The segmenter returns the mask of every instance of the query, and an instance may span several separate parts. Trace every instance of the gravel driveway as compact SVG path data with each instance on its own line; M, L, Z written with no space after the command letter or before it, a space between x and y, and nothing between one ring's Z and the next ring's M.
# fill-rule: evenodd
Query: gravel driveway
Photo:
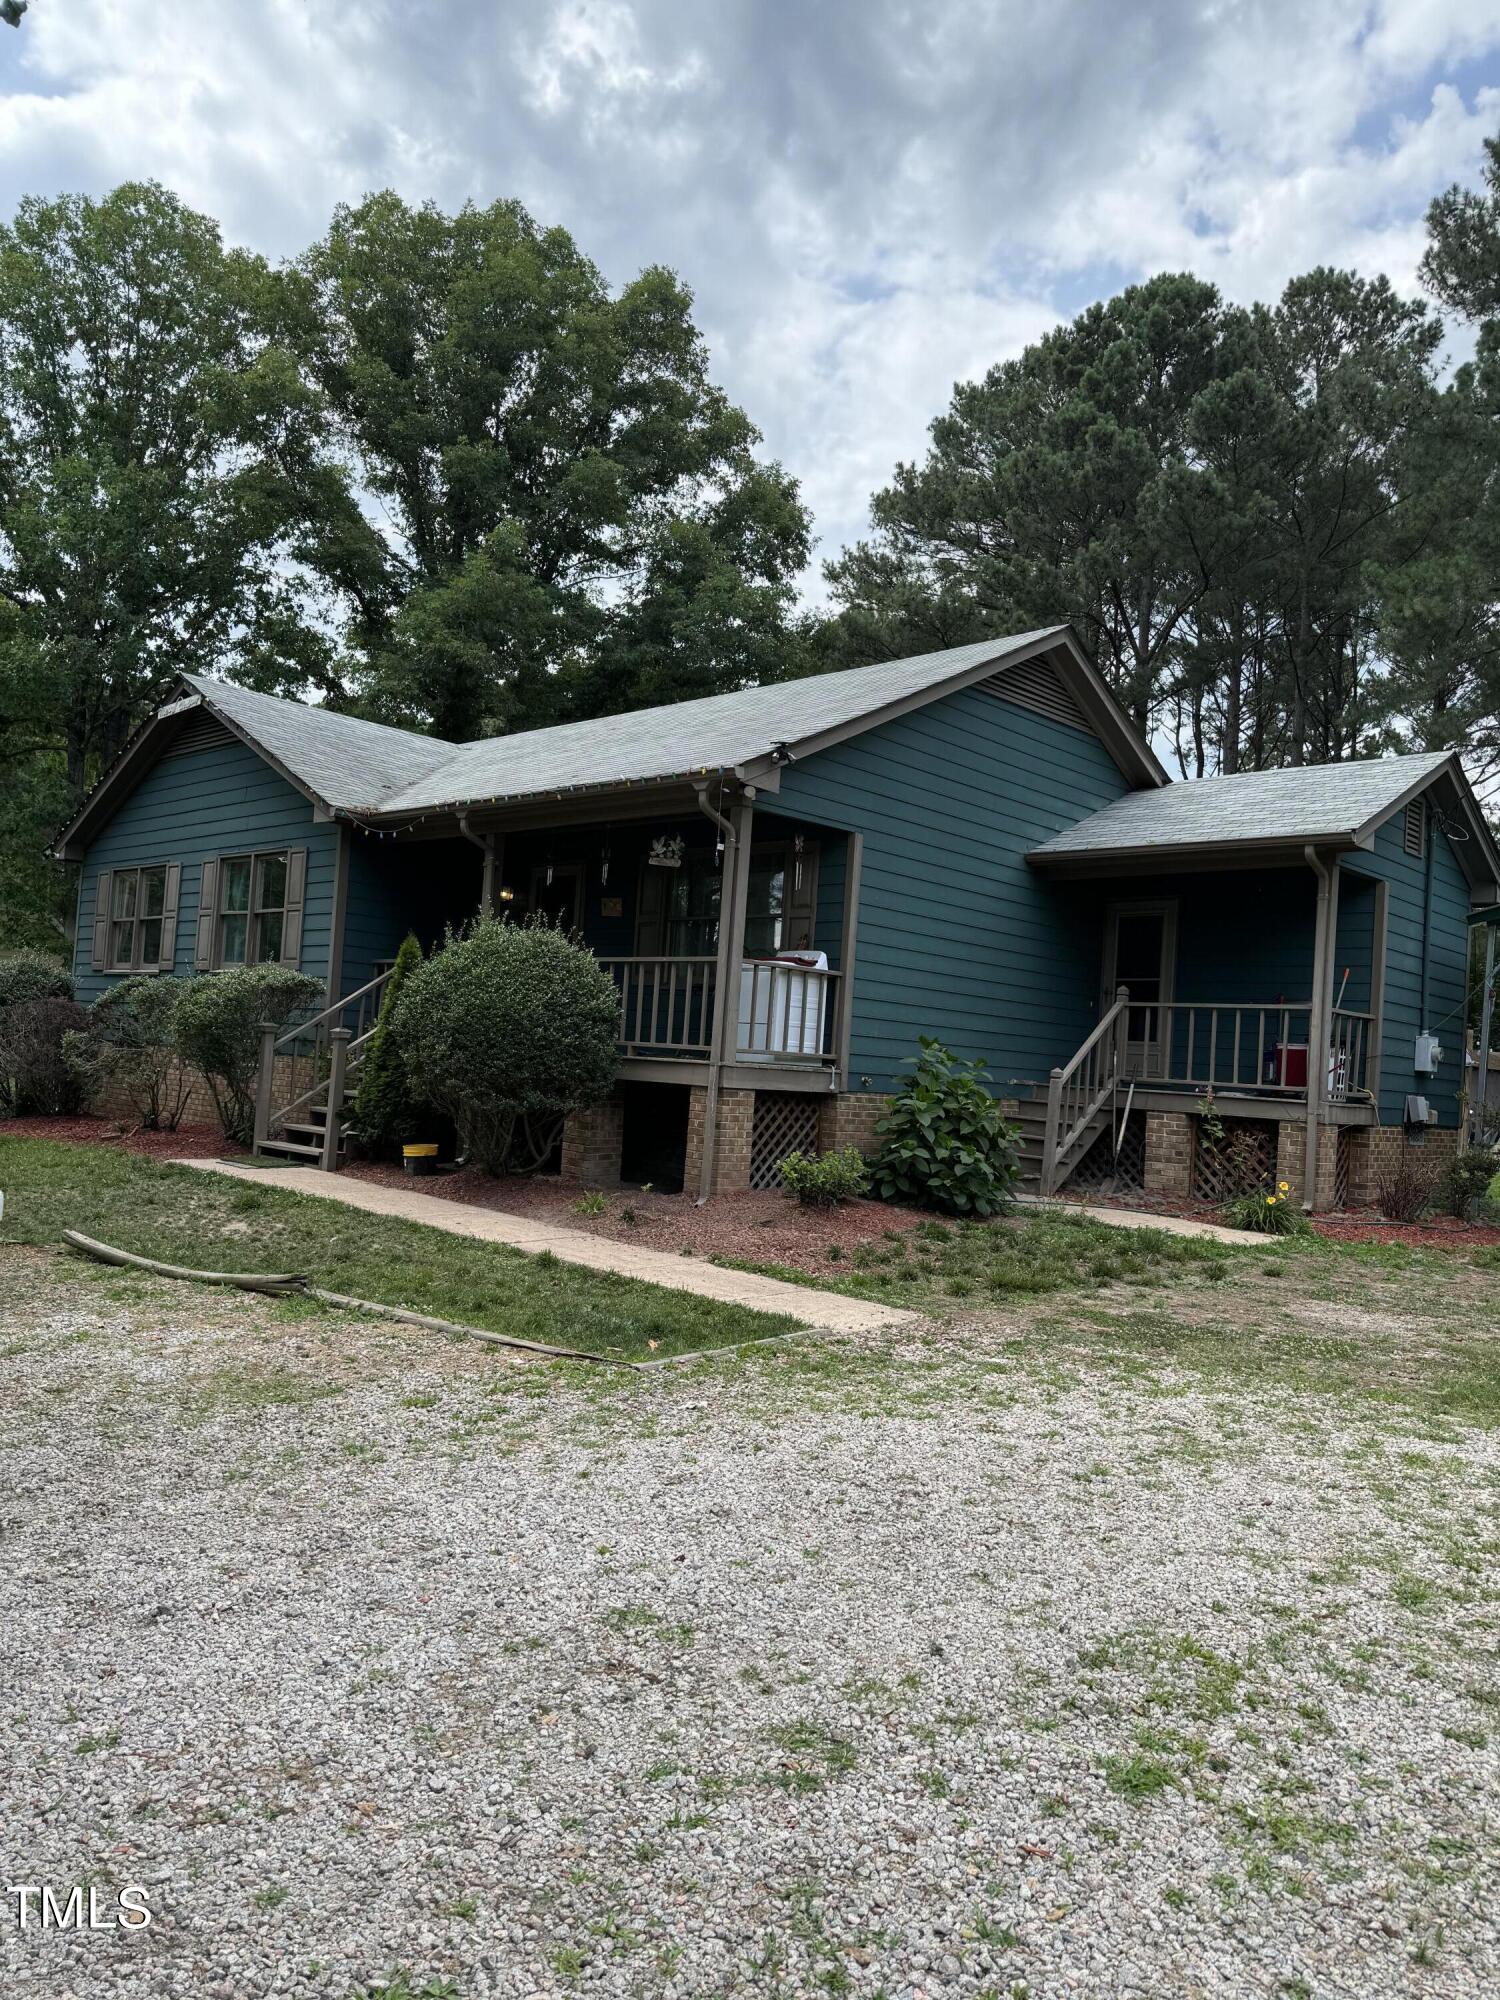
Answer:
M17 1931L12 1898L0 1923L4 1994L233 2000L264 1995L673 1995L1492 1996L1500 1987L1496 1901L1495 1436L1366 1402L1071 1365L994 1319L931 1344L809 1343L691 1370L563 1372L418 1335L120 1275L1 1249L5 1734L0 1800L5 1882L144 1884L155 1919L145 1933Z

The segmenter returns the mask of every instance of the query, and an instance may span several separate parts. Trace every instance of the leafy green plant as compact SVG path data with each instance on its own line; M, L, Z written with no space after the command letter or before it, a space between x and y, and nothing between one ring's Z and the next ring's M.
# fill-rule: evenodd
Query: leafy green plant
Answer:
M874 1188L883 1199L913 1201L956 1214L989 1216L1008 1207L1019 1176L1018 1129L1008 1124L982 1078L988 1066L981 1060L962 1060L934 1038L920 1037L921 1055L876 1129L883 1143L872 1170Z
M450 934L442 948L410 973L391 1023L413 1089L455 1120L463 1151L492 1173L507 1171L524 1122L533 1125L604 1100L618 1071L618 993L614 982L587 950L561 930L536 920L521 926L484 918L462 935Z
M805 1207L832 1208L863 1195L867 1190L869 1169L864 1157L854 1146L811 1156L795 1150L781 1161L779 1171L785 1192Z
M1444 1213L1463 1219L1471 1219L1490 1199L1491 1184L1496 1177L1497 1161L1495 1153L1488 1148L1475 1148L1454 1156L1438 1179L1434 1193L1435 1205Z
M392 1025L395 1011L410 974L422 963L421 945L415 936L408 934L401 946L383 991L376 1025L361 1065L350 1121L350 1131L366 1151L379 1155L392 1154L399 1145L416 1137L422 1121L423 1106L413 1091Z
M0 953L0 1011L23 1002L40 999L73 999L74 990L72 978L62 962L44 953L27 948Z
M1274 1187L1263 1186L1234 1198L1224 1204L1220 1214L1227 1226L1274 1235L1289 1235L1305 1231L1310 1226L1293 1201L1289 1184L1283 1180Z
M178 1057L175 1042L175 1022L178 1003L186 983L169 975L142 975L121 980L96 999L91 1012L91 1030L86 1050L74 1049L74 1061L85 1060L94 1075L94 1087L108 1083L122 1089L145 1128L175 1130L180 1122L191 1090L191 1074Z
M14 1002L0 1011L0 1109L11 1115L52 1115L76 1113L88 1097L88 1078L73 1061L69 1040L87 1031L89 1010L68 998L39 996Z
M254 1099L263 1021L280 1026L321 997L321 982L288 966L263 964L232 967L183 981L174 1016L174 1032L178 1053L207 1080L224 1132L240 1144L250 1144L254 1131Z

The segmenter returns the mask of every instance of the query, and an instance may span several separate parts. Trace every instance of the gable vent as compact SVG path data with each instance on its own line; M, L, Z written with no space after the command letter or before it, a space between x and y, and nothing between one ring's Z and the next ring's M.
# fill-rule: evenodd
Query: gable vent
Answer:
M976 684L981 691L1038 713L1051 720L1091 734L1091 727L1053 665L1043 658L1002 670Z
M1420 797L1409 802L1405 808L1404 821L1404 849L1409 856L1422 857L1425 853L1426 807L1425 798Z
M229 729L208 710L201 707L183 722L176 737L169 747L162 752L163 758L193 753L230 744L237 740Z

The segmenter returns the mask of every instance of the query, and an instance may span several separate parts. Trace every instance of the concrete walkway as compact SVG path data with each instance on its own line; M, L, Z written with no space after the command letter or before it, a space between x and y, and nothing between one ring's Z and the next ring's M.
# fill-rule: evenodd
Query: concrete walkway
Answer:
M1280 1240L1266 1233L1236 1229L1195 1219L1112 1207L1059 1197L1023 1195L1017 1198L1020 1205L1030 1210L1075 1216L1097 1223L1128 1229L1154 1229L1171 1235L1205 1238L1243 1247L1273 1246Z
M299 1167L270 1170L223 1161L192 1159L171 1163L261 1186L284 1188L368 1212L408 1220L471 1239L505 1244L533 1254L548 1250L561 1261L772 1314L791 1316L802 1325L843 1334L915 1325L921 1316L913 1311L791 1283L551 1225L502 1211L475 1207L401 1187L392 1187Z

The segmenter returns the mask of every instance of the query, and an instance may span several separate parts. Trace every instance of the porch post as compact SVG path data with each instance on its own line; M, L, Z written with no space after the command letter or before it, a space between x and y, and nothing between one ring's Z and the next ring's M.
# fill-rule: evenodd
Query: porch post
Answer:
M753 815L753 807L748 803L730 808L721 884L714 1013L705 1101L698 1202L707 1201L713 1192L717 1147L718 1104L723 1068L733 1055L738 1029L739 967L742 960Z
M853 829L846 836L844 895L841 920L837 1035L835 1043L836 1069L836 1088L846 1091L851 1087L849 1077L856 939L862 863L863 833Z
M258 1154L269 1133L271 1124L275 1046L278 1032L275 1022L263 1021L260 1025L261 1041L256 1093L254 1133L252 1151Z
M1322 1107L1326 1096L1333 993L1333 965L1337 899L1337 860L1331 864L1310 844L1303 850L1317 880L1312 991L1309 1014L1303 1208L1309 1212L1314 1207Z

